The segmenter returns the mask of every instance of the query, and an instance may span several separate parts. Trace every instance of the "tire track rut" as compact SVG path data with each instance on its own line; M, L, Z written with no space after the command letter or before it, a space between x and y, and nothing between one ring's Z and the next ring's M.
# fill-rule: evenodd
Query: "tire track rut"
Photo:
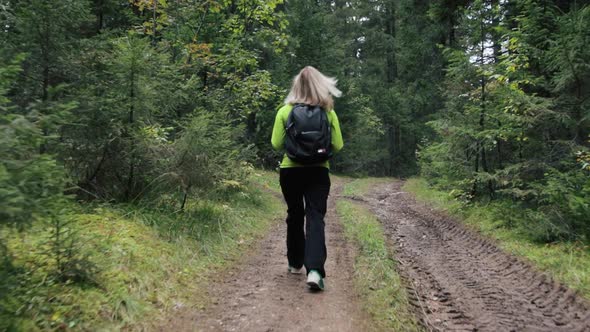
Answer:
M401 272L408 286L411 300L426 327L435 331L590 331L590 311L588 303L566 287L554 281L548 276L537 271L528 264L501 251L493 243L446 216L416 202L411 195L401 190L403 182L394 181L376 189L365 198L353 198L365 202L381 221L399 260Z

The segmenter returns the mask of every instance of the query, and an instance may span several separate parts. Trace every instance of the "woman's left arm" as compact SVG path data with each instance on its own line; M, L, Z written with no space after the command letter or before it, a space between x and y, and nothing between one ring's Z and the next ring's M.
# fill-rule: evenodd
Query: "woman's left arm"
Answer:
M331 141L333 152L337 152L341 150L343 146L344 145L340 127L338 118L334 110L333 109L330 113L331 119L331 125L332 129L331 136Z

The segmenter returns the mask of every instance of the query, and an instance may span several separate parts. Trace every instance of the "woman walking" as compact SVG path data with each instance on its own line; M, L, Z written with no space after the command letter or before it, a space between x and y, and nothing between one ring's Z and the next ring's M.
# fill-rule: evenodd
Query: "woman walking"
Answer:
M311 66L306 66L294 79L290 92L285 101L285 105L278 110L275 121L271 140L273 148L277 150L285 148L286 152L280 165L280 184L287 206L287 253L290 273L302 273L304 265L307 272L307 283L312 290L324 290L324 278L326 274L324 267L327 255L325 243L324 222L327 206L327 201L330 189L329 164L328 160L333 152L337 152L344 146L337 116L333 109L333 97L338 97L342 94L336 87L336 79L327 77Z

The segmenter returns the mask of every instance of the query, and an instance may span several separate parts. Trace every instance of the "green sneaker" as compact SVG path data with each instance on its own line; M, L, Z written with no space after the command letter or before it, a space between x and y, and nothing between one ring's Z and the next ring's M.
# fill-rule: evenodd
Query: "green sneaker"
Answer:
M307 284L311 290L324 290L324 283L323 279L318 271L314 270L311 270L308 275L307 278Z

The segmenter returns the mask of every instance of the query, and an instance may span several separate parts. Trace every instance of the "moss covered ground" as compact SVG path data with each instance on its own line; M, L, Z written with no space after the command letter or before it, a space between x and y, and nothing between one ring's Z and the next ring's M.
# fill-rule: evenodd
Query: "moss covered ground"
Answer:
M205 290L206 282L228 268L251 248L254 243L265 234L276 219L276 211L281 209L281 201L263 187L269 173L254 173L249 183L238 189L190 200L184 211L178 211L161 204L109 205L92 203L76 208L77 212L69 216L74 242L71 248L76 251L76 260L71 268L77 272L76 276L84 275L83 280L55 274L55 260L48 253L50 240L47 226L42 217L25 232L5 229L1 235L7 247L9 255L2 266L2 278L0 304L0 330L34 331L39 330L145 330L159 325L175 310L182 307L203 308L208 305Z

